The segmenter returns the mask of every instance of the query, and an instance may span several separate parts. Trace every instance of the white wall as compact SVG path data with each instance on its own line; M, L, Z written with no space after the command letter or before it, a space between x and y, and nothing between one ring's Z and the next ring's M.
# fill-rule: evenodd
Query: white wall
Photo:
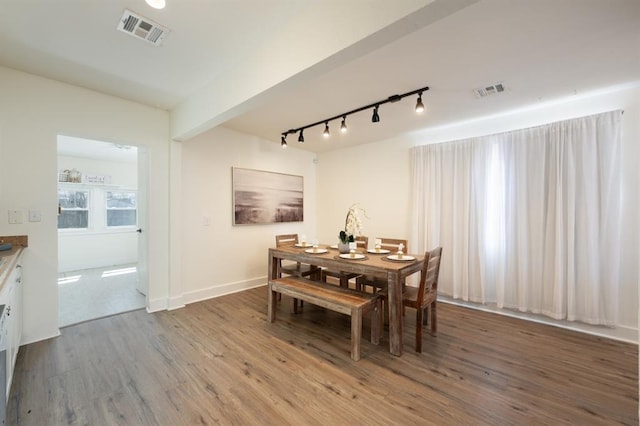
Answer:
M364 219L364 234L370 236L405 237L410 239L411 228L411 187L409 151L413 145L435 143L503 132L616 109L625 109L623 117L622 170L622 228L624 232L621 263L619 311L619 326L634 329L638 328L638 258L640 235L640 223L638 216L640 205L640 143L640 86L635 84L622 87L617 87L552 103L536 105L529 108L494 117L481 117L475 120L432 129L428 129L377 143L325 153L318 155L318 206L330 206L318 214L318 233L322 241L334 241L340 228L344 226L344 216L349 205L358 201L366 210L370 219ZM410 249L417 249L409 240ZM350 167L343 166L348 160Z
M144 237L148 239L149 255L149 303L156 307L166 306L166 298L169 292L168 270L169 188L169 118L167 112L88 90L0 67L0 176L0 235L29 235L29 247L24 254L24 323L23 344L58 335L57 248L57 135L61 134L130 145L147 147L149 154L150 186L148 231ZM7 224L7 209L27 210L36 208L42 212L42 222Z
M65 156L58 156L58 172L75 168L85 175L111 175L111 183L107 185L69 184L61 184L91 191L96 197L92 198L93 211L96 215L90 223L90 230L58 230L58 272L65 272L69 271L134 263L138 262L138 235L135 230L136 226L120 229L105 229L106 218L104 202L104 191L119 189L137 190L137 163L132 163Z
M181 288L184 293L182 302L187 303L264 284L267 276L267 249L275 244L275 234L292 233L305 234L311 239L316 233L316 166L314 162L315 154L293 148L282 150L278 144L219 127L183 143L181 149L181 221L182 239L180 243L181 251ZM295 223L232 226L232 167L246 168L304 176L304 221ZM211 225L205 225L206 218Z
M371 239L376 237L403 238L409 240L409 250L414 249L410 237L410 223L407 216L410 205L409 153L407 142L395 141L363 145L358 147L318 154L318 204L321 208L318 213L318 233L321 241L337 242L339 232L345 228L345 217L349 207L357 203L367 214L361 214L363 233Z
M63 155L58 155L58 172L66 170L70 170L74 168L82 173L83 176L88 175L109 175L111 180L109 185L126 189L137 189L138 185L137 171L137 162L132 162L114 161L91 158L76 157Z

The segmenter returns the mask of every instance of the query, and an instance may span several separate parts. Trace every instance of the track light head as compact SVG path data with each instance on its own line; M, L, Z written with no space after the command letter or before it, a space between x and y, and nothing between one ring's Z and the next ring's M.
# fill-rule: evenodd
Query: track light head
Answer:
M377 104L374 108L373 114L372 117L372 122L376 123L380 121L380 116L379 118L378 110L379 106Z
M299 143L303 143L304 142L303 129L301 129L299 134L298 141Z
M323 136L324 138L328 138L330 136L330 132L328 124L328 122L325 122L325 128L323 132Z
M422 92L420 92L416 103L415 109L416 113L421 113L423 112L425 108L423 103L422 100Z
M344 133L347 131L346 119L346 116L343 116L342 119L340 130L343 134Z
M285 149L286 147L287 149L286 134L283 134L281 138L281 148Z

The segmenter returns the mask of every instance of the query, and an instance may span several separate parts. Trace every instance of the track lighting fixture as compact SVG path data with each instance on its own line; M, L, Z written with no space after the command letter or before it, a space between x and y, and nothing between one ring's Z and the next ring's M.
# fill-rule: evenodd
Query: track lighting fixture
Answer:
M380 116L379 118L378 110L379 106L377 105L376 105L373 111L372 120L370 120L374 123L376 123L380 121Z
M423 103L422 100L422 92L419 92L419 95L416 104L415 109L416 113L421 113L423 112L425 108Z
M281 147L284 148L282 149L287 148L286 135L282 135L281 140Z
M286 148L286 136L289 134L294 134L299 132L298 142L303 143L304 141L303 130L322 124L326 125L322 134L326 138L330 137L329 122L337 119L342 118L340 130L344 134L347 130L346 119L348 115L364 111L373 108L373 112L371 121L375 123L380 122L379 107L387 103L394 103L400 101L405 97L419 94L415 108L416 113L424 111L424 105L422 101L422 96L423 92L428 91L430 87L424 87L399 95L393 95L383 100L346 112L303 126L297 128L293 128L282 132L281 146Z

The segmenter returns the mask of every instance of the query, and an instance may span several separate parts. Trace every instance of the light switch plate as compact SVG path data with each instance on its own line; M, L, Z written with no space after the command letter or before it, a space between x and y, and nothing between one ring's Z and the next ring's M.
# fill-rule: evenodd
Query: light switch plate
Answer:
M9 216L9 223L12 224L19 224L23 223L23 218L22 211L20 210L9 210L8 214Z
M39 222L42 220L41 215L41 211L39 210L30 209L29 212L29 222Z

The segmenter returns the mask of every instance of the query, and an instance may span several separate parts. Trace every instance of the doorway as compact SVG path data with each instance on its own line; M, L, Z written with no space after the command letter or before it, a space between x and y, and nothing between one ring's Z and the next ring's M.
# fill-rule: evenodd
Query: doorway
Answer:
M58 264L59 328L94 319L142 308L147 305L145 275L144 257L139 254L141 212L145 198L140 190L138 148L133 146L58 135Z

